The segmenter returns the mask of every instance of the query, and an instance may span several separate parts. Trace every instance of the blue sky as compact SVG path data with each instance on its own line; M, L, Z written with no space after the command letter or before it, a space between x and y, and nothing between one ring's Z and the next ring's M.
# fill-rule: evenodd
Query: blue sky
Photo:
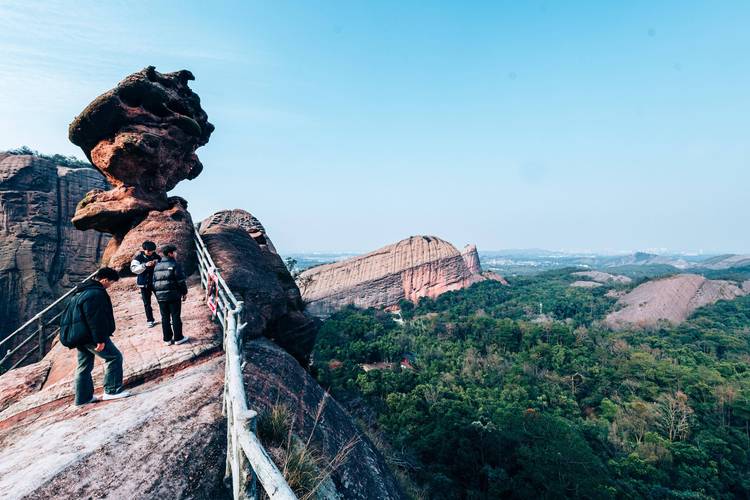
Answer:
M67 140L67 125L90 101L130 73L151 64L161 71L189 68L198 78L192 84L216 129L209 144L197 151L206 168L198 179L181 183L173 192L187 198L196 220L222 208L243 208L260 217L280 251L366 251L414 234L435 234L460 245L475 241L480 249L523 248L610 251L632 250L750 252L750 162L748 136L750 129L750 2L501 2L331 1L206 3L202 2L0 2L0 150L25 145L47 153L83 154Z

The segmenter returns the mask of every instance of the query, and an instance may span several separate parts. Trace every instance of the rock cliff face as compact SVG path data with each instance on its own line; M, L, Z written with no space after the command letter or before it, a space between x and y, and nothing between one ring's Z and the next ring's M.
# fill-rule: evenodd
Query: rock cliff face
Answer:
M619 299L617 303L618 309L608 315L605 321L608 326L615 329L630 327L644 328L654 326L660 321L667 321L674 324L682 323L697 308L714 303L720 300L729 300L750 293L750 288L731 281L717 280L709 280L702 276L693 274L682 274L671 277L649 281L637 287Z
M433 236L414 236L365 255L331 264L311 268L301 274L300 281L303 285L303 298L308 304L308 310L315 315L325 316L349 304L364 308L393 306L403 299L415 301L422 297L434 297L448 291L462 289L487 278L478 273L479 259L475 247L470 246L462 253L448 242Z
M333 462L335 456L351 442L356 442L342 466L332 472L332 479L335 486L335 494L327 497L356 500L404 498L401 492L381 455L367 437L360 433L345 410L322 389L312 377L292 360L283 350L264 340L247 343L245 350L246 365L243 372L248 390L248 405L261 411L281 403L290 409L294 418L293 431L304 439L310 438L314 446L321 451L327 463ZM323 409L316 425L316 417L319 408Z
M78 145L114 188L108 191L92 190L81 200L72 222L78 229L93 229L113 234L102 263L118 269L122 274L129 274L128 263L144 238L152 240L159 244L172 243L181 248L189 263L192 259L192 223L184 200L166 196L181 180L197 178L203 168L194 150L207 143L214 128L200 104L200 99L187 85L195 77L187 70L163 74L150 66L127 77L113 89L98 97L69 125L70 141ZM164 224L153 224L154 220L168 221L170 232L152 231ZM129 238L125 237L134 227L136 232Z
M75 230L70 222L78 200L90 189L107 187L104 179L94 168L72 168L56 165L52 160L32 155L14 155L0 152L0 338L3 338L53 299L95 270L109 237L101 233Z
M248 325L243 334L248 338L268 337L294 356L303 366L307 366L316 338L318 326L317 320L305 314L300 292L280 256L271 250L270 242L259 222L249 213L238 210L222 212L210 217L201 224L200 233L216 264L230 288L244 303L243 319ZM251 220L255 221L251 226L245 223Z

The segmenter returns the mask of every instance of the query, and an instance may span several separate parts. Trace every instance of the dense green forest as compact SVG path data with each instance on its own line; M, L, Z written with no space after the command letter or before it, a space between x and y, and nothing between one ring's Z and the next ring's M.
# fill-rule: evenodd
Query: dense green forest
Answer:
M643 331L611 332L597 323L614 303L603 287L591 289L571 288L568 271L555 271L536 276L515 278L508 287L489 281L430 300L402 304L404 323L396 322L389 312L348 308L329 318L322 327L315 353L316 377L357 417L363 428L380 445L411 497L420 498L743 498L750 497L750 466L748 454L750 438L750 296L700 309L684 324ZM393 362L365 373L361 363ZM399 361L406 357L412 369Z

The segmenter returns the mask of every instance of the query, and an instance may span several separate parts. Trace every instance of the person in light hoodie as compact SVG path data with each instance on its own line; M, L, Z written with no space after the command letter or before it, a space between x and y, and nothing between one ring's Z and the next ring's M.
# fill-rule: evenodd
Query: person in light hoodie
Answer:
M130 269L137 277L137 286L139 287L145 311L147 322L147 327L151 328L156 325L153 313L151 298L153 291L153 272L155 264L162 259L156 252L156 244L151 241L144 241L142 245L142 251L135 255L130 265Z

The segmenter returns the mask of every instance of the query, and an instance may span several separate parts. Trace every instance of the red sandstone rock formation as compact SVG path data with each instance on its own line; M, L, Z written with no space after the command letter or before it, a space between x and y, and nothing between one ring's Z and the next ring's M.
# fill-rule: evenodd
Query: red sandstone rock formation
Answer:
M243 334L248 338L268 337L293 355L303 366L307 366L316 339L318 322L304 313L304 304L297 286L279 255L271 251L268 245L270 241L257 220L248 213L238 210L229 212L221 212L210 217L201 224L200 233L224 279L238 298L244 302L243 320L249 324ZM245 223L251 220L255 221L250 227Z
M137 250L142 239L150 239L159 244L172 243L192 253L192 222L186 210L187 202L166 197L168 192L184 179L194 179L204 168L194 152L197 148L207 143L214 128L200 104L200 99L187 85L195 77L187 70L163 74L149 67L125 78L118 86L95 99L69 126L69 139L81 148L97 169L101 171L113 187L110 191L95 190L88 193L78 206L72 223L79 229L93 229L114 234L102 263L117 268L123 275L128 273L127 262ZM128 237L128 232L135 228L134 234Z
M476 248L469 247L463 254L448 242L433 236L413 236L392 245L387 246L366 255L309 269L301 274L301 279L309 281L302 298L308 303L308 310L314 314L324 316L348 304L353 304L359 307L386 307L396 305L402 299L416 301L422 297L435 297L445 292L463 288L486 279L476 271L479 266Z
M107 187L103 178L94 168L75 168L58 165L50 159L28 154L18 155L0 152L0 339L11 332L48 303L94 270L109 237L100 233L77 231L69 222L77 201L90 189Z
M716 280L709 280L702 276L693 274L682 274L666 278L649 281L637 287L619 299L616 305L621 308L609 314L605 321L608 326L617 329L629 327L641 328L654 326L660 321L667 321L674 324L682 323L697 308L714 303L720 300L729 300L750 293L750 288L743 289L739 284L730 281Z
M469 272L473 274L481 274L482 272L480 261L476 245L471 244L465 246L461 253L462 256Z
M215 213L206 219L201 223L200 230L205 230L215 225L223 225L236 226L243 229L260 245L261 249L277 254L275 247L268 236L265 229L259 220L247 211L240 209L235 209L231 210L223 210Z

